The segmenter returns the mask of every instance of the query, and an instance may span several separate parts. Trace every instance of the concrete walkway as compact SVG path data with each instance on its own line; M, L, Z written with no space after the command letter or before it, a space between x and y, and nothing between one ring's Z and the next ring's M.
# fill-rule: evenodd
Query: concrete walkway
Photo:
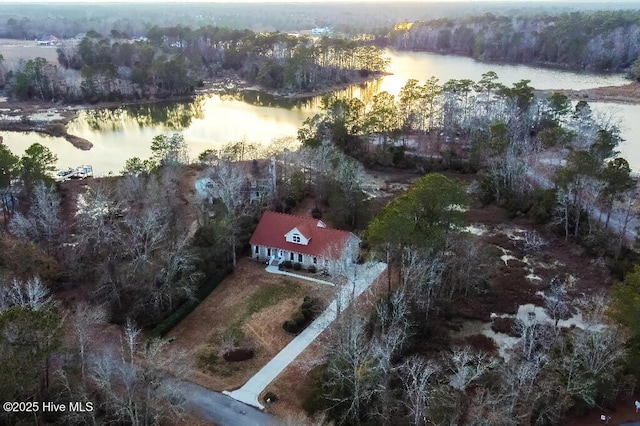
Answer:
M335 284L330 282L314 278L299 274L297 274L285 271L281 271L277 266L270 265L266 267L266 272L277 274L289 276L309 281L320 284L331 286L335 286Z
M339 312L343 311L348 305L370 287L386 268L386 264L381 262L357 265L349 272L348 283L340 287L335 299L324 312L297 336L243 386L232 392L226 391L222 392L237 400L258 408L264 409L263 405L259 402L258 397L271 382L302 352L337 318Z

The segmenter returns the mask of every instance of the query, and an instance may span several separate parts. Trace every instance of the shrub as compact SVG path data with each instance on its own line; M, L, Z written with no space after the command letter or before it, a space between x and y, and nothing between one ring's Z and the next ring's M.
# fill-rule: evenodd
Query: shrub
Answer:
M308 309L302 309L301 312L303 316L306 320L310 320L313 318L313 314L312 310Z
M319 208L315 207L314 207L311 212L313 218L317 219L321 219L322 217L322 212Z
M482 334L477 334L479 335L474 335L465 337L464 341L472 348L477 350L489 353L497 353L497 346L494 340Z
M217 363L219 361L219 357L217 353L213 351L207 354L203 354L200 358L200 360L205 366L210 367Z
M287 332L294 334L296 334L299 330L298 326L296 322L292 320L288 320L283 323L283 329Z
M272 392L266 392L263 398L264 402L266 403L270 403L274 402L278 400L277 395L276 395Z
M316 301L308 296L305 296L300 310L296 312L292 318L283 324L283 329L290 333L297 334L309 324L313 319L316 305Z
M298 326L304 325L305 321L306 323L306 319L305 317L301 311L300 311L296 313L292 319Z
M249 348L238 348L240 349L231 350L224 353L223 357L226 361L233 362L237 362L247 360L253 358L254 354L253 349Z
M299 263L297 262L293 264L293 269L297 271L300 271L302 267L303 266Z
M287 269L291 269L292 267L293 266L291 261L287 260L283 262L282 261L282 265Z
M312 265L308 267L308 272L311 273L315 273L317 272L317 268L313 265Z
M506 334L513 337L520 337L515 327L515 319L510 317L502 318L497 317L492 320L491 328L494 332Z

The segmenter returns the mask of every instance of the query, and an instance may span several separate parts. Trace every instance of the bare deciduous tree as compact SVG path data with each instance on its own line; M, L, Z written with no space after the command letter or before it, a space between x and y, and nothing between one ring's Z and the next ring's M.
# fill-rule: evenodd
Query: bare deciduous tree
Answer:
M454 349L450 357L450 378L449 383L452 388L462 392L465 392L471 384L478 380L489 371L497 365L497 361L492 357L483 352L476 352L468 348L458 348Z
M90 333L93 326L100 324L105 323L107 319L107 315L105 309L101 306L91 306L85 303L80 303L76 308L75 314L72 324L74 334L77 341L78 349L80 357L81 376L83 381L85 380L86 358L86 354L91 337Z
M551 281L549 291L544 294L544 302L545 308L554 322L554 326L558 331L558 326L559 320L563 319L570 311L570 306L566 286L564 281L560 277L556 276Z
M44 283L37 276L24 281L14 279L10 282L6 281L0 287L0 312L12 306L20 306L29 308L35 310L40 310L50 305L51 301L50 292Z
M432 391L435 385L435 376L440 372L440 367L435 363L431 361L427 361L417 356L413 356L408 358L397 368L399 372L404 388L404 403L412 417L412 424L419 426L425 424L425 414L431 398L433 398Z
M209 183L207 189L210 198L220 200L224 205L226 210L225 214L224 221L228 229L228 241L231 249L232 261L234 268L237 263L237 250L239 226L240 226L239 220L242 215L246 213L247 201L244 192L246 180L240 169L233 164L227 161L220 161L217 165L209 169L206 173L209 179Z
M105 352L95 358L91 371L90 380L98 391L102 401L102 408L106 410L109 416L117 421L138 425L158 424L164 421L180 418L183 414L185 401L184 392L178 381L184 379L190 370L189 358L185 352L169 347L166 341L154 340L142 347L138 346L134 352L135 363L126 363L117 354L126 348L120 348ZM130 338L136 333L129 333Z
M327 354L327 376L326 385L330 392L325 395L326 399L332 403L334 408L339 406L339 414L342 422L348 419L356 421L362 417L369 409L368 404L376 393L376 388L378 373L375 368L372 345L366 335L365 320L350 312L342 315L340 330L337 333L337 338Z
M61 244L63 237L62 223L59 216L60 212L60 200L54 189L41 182L34 187L32 201L29 212L26 216L19 213L15 214L10 224L10 229L16 236L29 239L44 246L49 253L57 246Z

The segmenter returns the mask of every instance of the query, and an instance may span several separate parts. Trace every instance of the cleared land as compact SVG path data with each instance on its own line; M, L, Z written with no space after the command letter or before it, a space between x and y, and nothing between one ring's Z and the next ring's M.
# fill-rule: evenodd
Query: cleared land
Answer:
M0 52L3 56L5 61L9 65L20 60L26 60L33 59L37 57L44 57L48 62L57 63L57 57L56 46L38 46L36 41L30 40L0 39Z
M608 86L582 90L556 90L574 99L584 99L590 102L596 101L603 102L609 102L635 104L640 103L640 82L630 82L629 84L618 86Z
M194 382L217 391L236 389L243 384L295 337L282 329L282 323L298 311L305 295L319 299L323 310L333 296L334 288L266 272L262 264L247 258L240 260L234 272L228 277L186 318L171 332L169 338L175 338L174 344L191 353L197 366L192 378ZM250 360L238 362L226 362L222 356L225 350L231 345L254 348L254 357Z

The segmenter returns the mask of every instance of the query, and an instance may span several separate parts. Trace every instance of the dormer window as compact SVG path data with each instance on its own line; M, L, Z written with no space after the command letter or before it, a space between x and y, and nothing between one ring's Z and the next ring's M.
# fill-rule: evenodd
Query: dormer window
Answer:
M305 232L297 228L294 228L288 232L285 236L285 241L296 244L304 245L308 245L311 238L306 236Z

